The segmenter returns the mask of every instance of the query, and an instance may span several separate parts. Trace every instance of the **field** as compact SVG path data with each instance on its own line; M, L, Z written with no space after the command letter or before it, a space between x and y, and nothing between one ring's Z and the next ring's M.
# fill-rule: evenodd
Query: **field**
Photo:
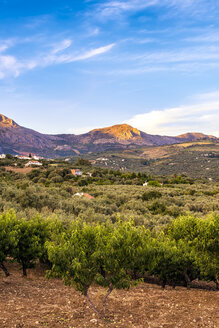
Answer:
M44 161L42 168L26 170L24 161L10 158L1 162L0 175L0 265L3 270L5 265L11 275L6 278L0 269L0 328L61 327L71 328L75 327L173 328L178 327L217 328L219 323L218 312L219 301L217 288L219 284L218 277L218 250L219 196L218 165L211 180L205 176L201 178L175 174L163 175L155 175L139 172L115 170L93 166L85 159L79 159L75 162L58 160ZM102 301L107 289L113 287L113 292L108 296L105 318L100 318L91 308L86 297L89 288L89 295L98 309L102 309ZM81 170L82 176L73 176L73 168ZM213 158L212 167L219 161L211 149ZM45 277L46 269L50 269L50 281ZM64 284L62 278L70 285L74 282L73 288ZM166 160L164 152L161 161ZM193 287L188 291L184 286Z
M33 169L33 168L32 167L26 167L22 168L10 166L6 166L5 169L8 171L12 171L12 172L25 174L30 173ZM38 168L34 168L35 169L36 169Z
M128 291L122 290L114 291L109 298L106 319L104 320L95 315L88 305L86 300L80 293L69 287L65 287L61 281L53 279L48 281L44 277L44 269L39 267L37 269L29 270L27 278L23 278L20 271L16 265L12 265L9 267L12 274L9 278L0 279L0 328L40 328L44 327L53 328L78 328L103 327L108 328L112 327L131 328L175 328L179 327L194 328L217 328L219 324L219 317L218 313L219 301L219 293L212 291L194 289L188 290L183 287L176 287L175 291L170 286L163 291L160 286L144 283ZM95 298L96 302L99 306L104 293L103 289L99 287L91 288L90 294Z

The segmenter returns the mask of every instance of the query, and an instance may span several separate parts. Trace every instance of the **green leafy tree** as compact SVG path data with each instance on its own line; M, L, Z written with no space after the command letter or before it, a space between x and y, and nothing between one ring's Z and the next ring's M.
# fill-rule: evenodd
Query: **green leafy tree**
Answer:
M95 312L99 313L89 296L88 292L89 288L94 281L97 274L100 270L100 264L97 258L97 253L99 249L100 242L100 238L102 227L98 225L91 225L77 221L72 224L72 225L68 231L64 232L60 235L56 236L56 240L47 243L47 248L49 261L52 263L52 269L47 276L58 276L63 278L65 283L69 285L74 285L78 291L85 295Z
M174 240L171 240L166 237L162 240L156 239L153 244L152 253L153 255L150 264L150 268L149 273L158 276L162 282L163 289L168 282L174 287L178 282L185 281L188 289L189 288L192 280L198 277L199 271L195 261L195 255L192 249L188 248L186 244L181 242L177 244Z
M17 243L16 248L12 250L12 255L16 261L22 265L23 275L26 276L27 274L27 268L33 267L37 259L39 259L43 254L45 250L45 243L48 239L50 235L48 222L44 219L39 218L41 217L37 217L29 220L24 219L20 219L16 224L15 228L17 232Z
M219 216L210 217L206 219L202 219L190 216L185 216L177 219L173 221L169 228L168 233L171 238L175 240L178 244L182 243L186 244L188 250L192 248L195 259L196 264L199 268L201 278L205 280L215 281L218 287L219 265Z
M4 272L6 276L10 275L7 269L4 264L4 262L9 254L13 251L16 246L17 242L17 232L15 228L16 223L17 221L16 216L14 211L9 211L6 213L4 213L0 215L0 266L1 268Z
M49 275L62 277L66 284L73 285L86 297L93 310L100 315L105 316L107 298L114 288L129 288L133 283L130 275L136 270L139 272L145 267L145 256L144 239L145 231L143 227L135 227L133 222L117 222L115 226L110 224L102 225L99 224L91 225L77 221L72 224L70 230L56 237L54 241L47 243L48 253L49 259L53 265ZM88 293L89 287L94 282L109 289L103 299L103 309L102 314L95 306Z

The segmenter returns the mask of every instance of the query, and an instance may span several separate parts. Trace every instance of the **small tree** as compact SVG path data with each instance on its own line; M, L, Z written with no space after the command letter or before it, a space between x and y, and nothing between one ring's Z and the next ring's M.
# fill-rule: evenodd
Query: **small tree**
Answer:
M16 225L17 237L17 244L15 250L14 248L11 254L15 260L22 265L23 275L27 277L27 268L30 268L34 266L37 259L38 259L43 255L45 248L44 249L45 243L49 237L49 227L48 223L45 219L41 219L39 216L28 221L24 219L19 220Z
M174 288L177 282L185 281L188 289L190 288L190 284L193 279L199 277L199 270L196 264L195 255L194 249L190 247L186 242L181 241L177 243L173 240L171 240L167 237L160 240L158 239L154 240L152 251L153 256L150 262L150 268L149 273L158 276L162 282L162 287L165 288L166 283L170 283Z
M16 222L17 222L15 212L13 211L8 211L7 213L3 213L0 217L0 266L2 270L3 270L6 276L10 275L7 269L4 264L4 262L9 254L13 253L12 252L15 248L17 244L17 232L15 228Z
M218 288L219 266L219 256L218 258L219 250L219 218L216 214L216 216L210 217L206 219L202 219L190 216L181 217L173 221L168 230L168 235L173 239L180 245L185 244L187 251L192 248L192 253L195 259L195 264L199 269L201 278L208 281L215 281Z
M142 236L145 232L143 228L138 228L134 226L133 222L118 222L114 227L111 224L103 225L98 224L92 225L78 221L73 223L70 230L57 237L54 241L47 243L48 255L49 259L53 265L52 270L48 272L48 276L55 276L62 277L66 284L75 286L87 299L93 310L100 316L105 316L107 298L114 288L129 288L132 284L131 274L135 270L139 271L145 267L144 244L144 240ZM109 289L103 299L103 309L102 313L98 310L89 296L88 292L90 287L93 282Z
M99 314L101 313L96 308L90 298L88 292L89 288L94 281L97 274L100 270L100 262L99 264L96 254L101 241L99 239L101 234L100 232L104 228L96 224L96 226L77 221L72 224L69 230L57 236L54 241L47 243L47 248L49 261L52 263L52 268L50 272L48 272L48 277L53 276L63 277L64 283L71 286L74 285L78 291L85 295L94 311Z

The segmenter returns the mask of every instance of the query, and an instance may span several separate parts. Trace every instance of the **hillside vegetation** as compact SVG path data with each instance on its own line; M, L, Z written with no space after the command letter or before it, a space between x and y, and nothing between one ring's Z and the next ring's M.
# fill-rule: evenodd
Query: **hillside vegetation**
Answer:
M203 140L201 141L197 141L165 146L146 147L130 150L125 150L121 152L111 152L99 154L86 155L85 158L94 160L96 166L105 167L113 169L118 169L126 171L128 170L138 172L144 172L148 174L168 176L175 174L179 175L184 174L196 178L206 178L216 180L219 175L219 143L216 141ZM101 157L106 159L101 161L96 159Z

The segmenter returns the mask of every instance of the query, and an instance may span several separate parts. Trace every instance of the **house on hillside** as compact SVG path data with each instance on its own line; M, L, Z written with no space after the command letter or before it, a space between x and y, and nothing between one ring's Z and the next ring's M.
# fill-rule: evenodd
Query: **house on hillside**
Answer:
M0 159L5 159L6 157L6 155L5 154L1 154L0 157Z
M74 196L83 197L84 197L88 199L93 199L95 198L91 195L87 193L78 193L74 194Z
M24 167L35 166L42 166L42 163L41 163L37 161L30 161L24 165L26 166Z
M81 170L77 169L71 169L71 173L75 176L82 176L83 172Z
M33 155L32 158L33 159L38 161L39 159L43 159L43 157L40 157L36 155Z
M148 182L146 180L144 184L143 185L143 186L147 186L148 184Z
M19 159L25 160L29 160L31 158L28 156L16 156L18 155L14 156L17 157Z

